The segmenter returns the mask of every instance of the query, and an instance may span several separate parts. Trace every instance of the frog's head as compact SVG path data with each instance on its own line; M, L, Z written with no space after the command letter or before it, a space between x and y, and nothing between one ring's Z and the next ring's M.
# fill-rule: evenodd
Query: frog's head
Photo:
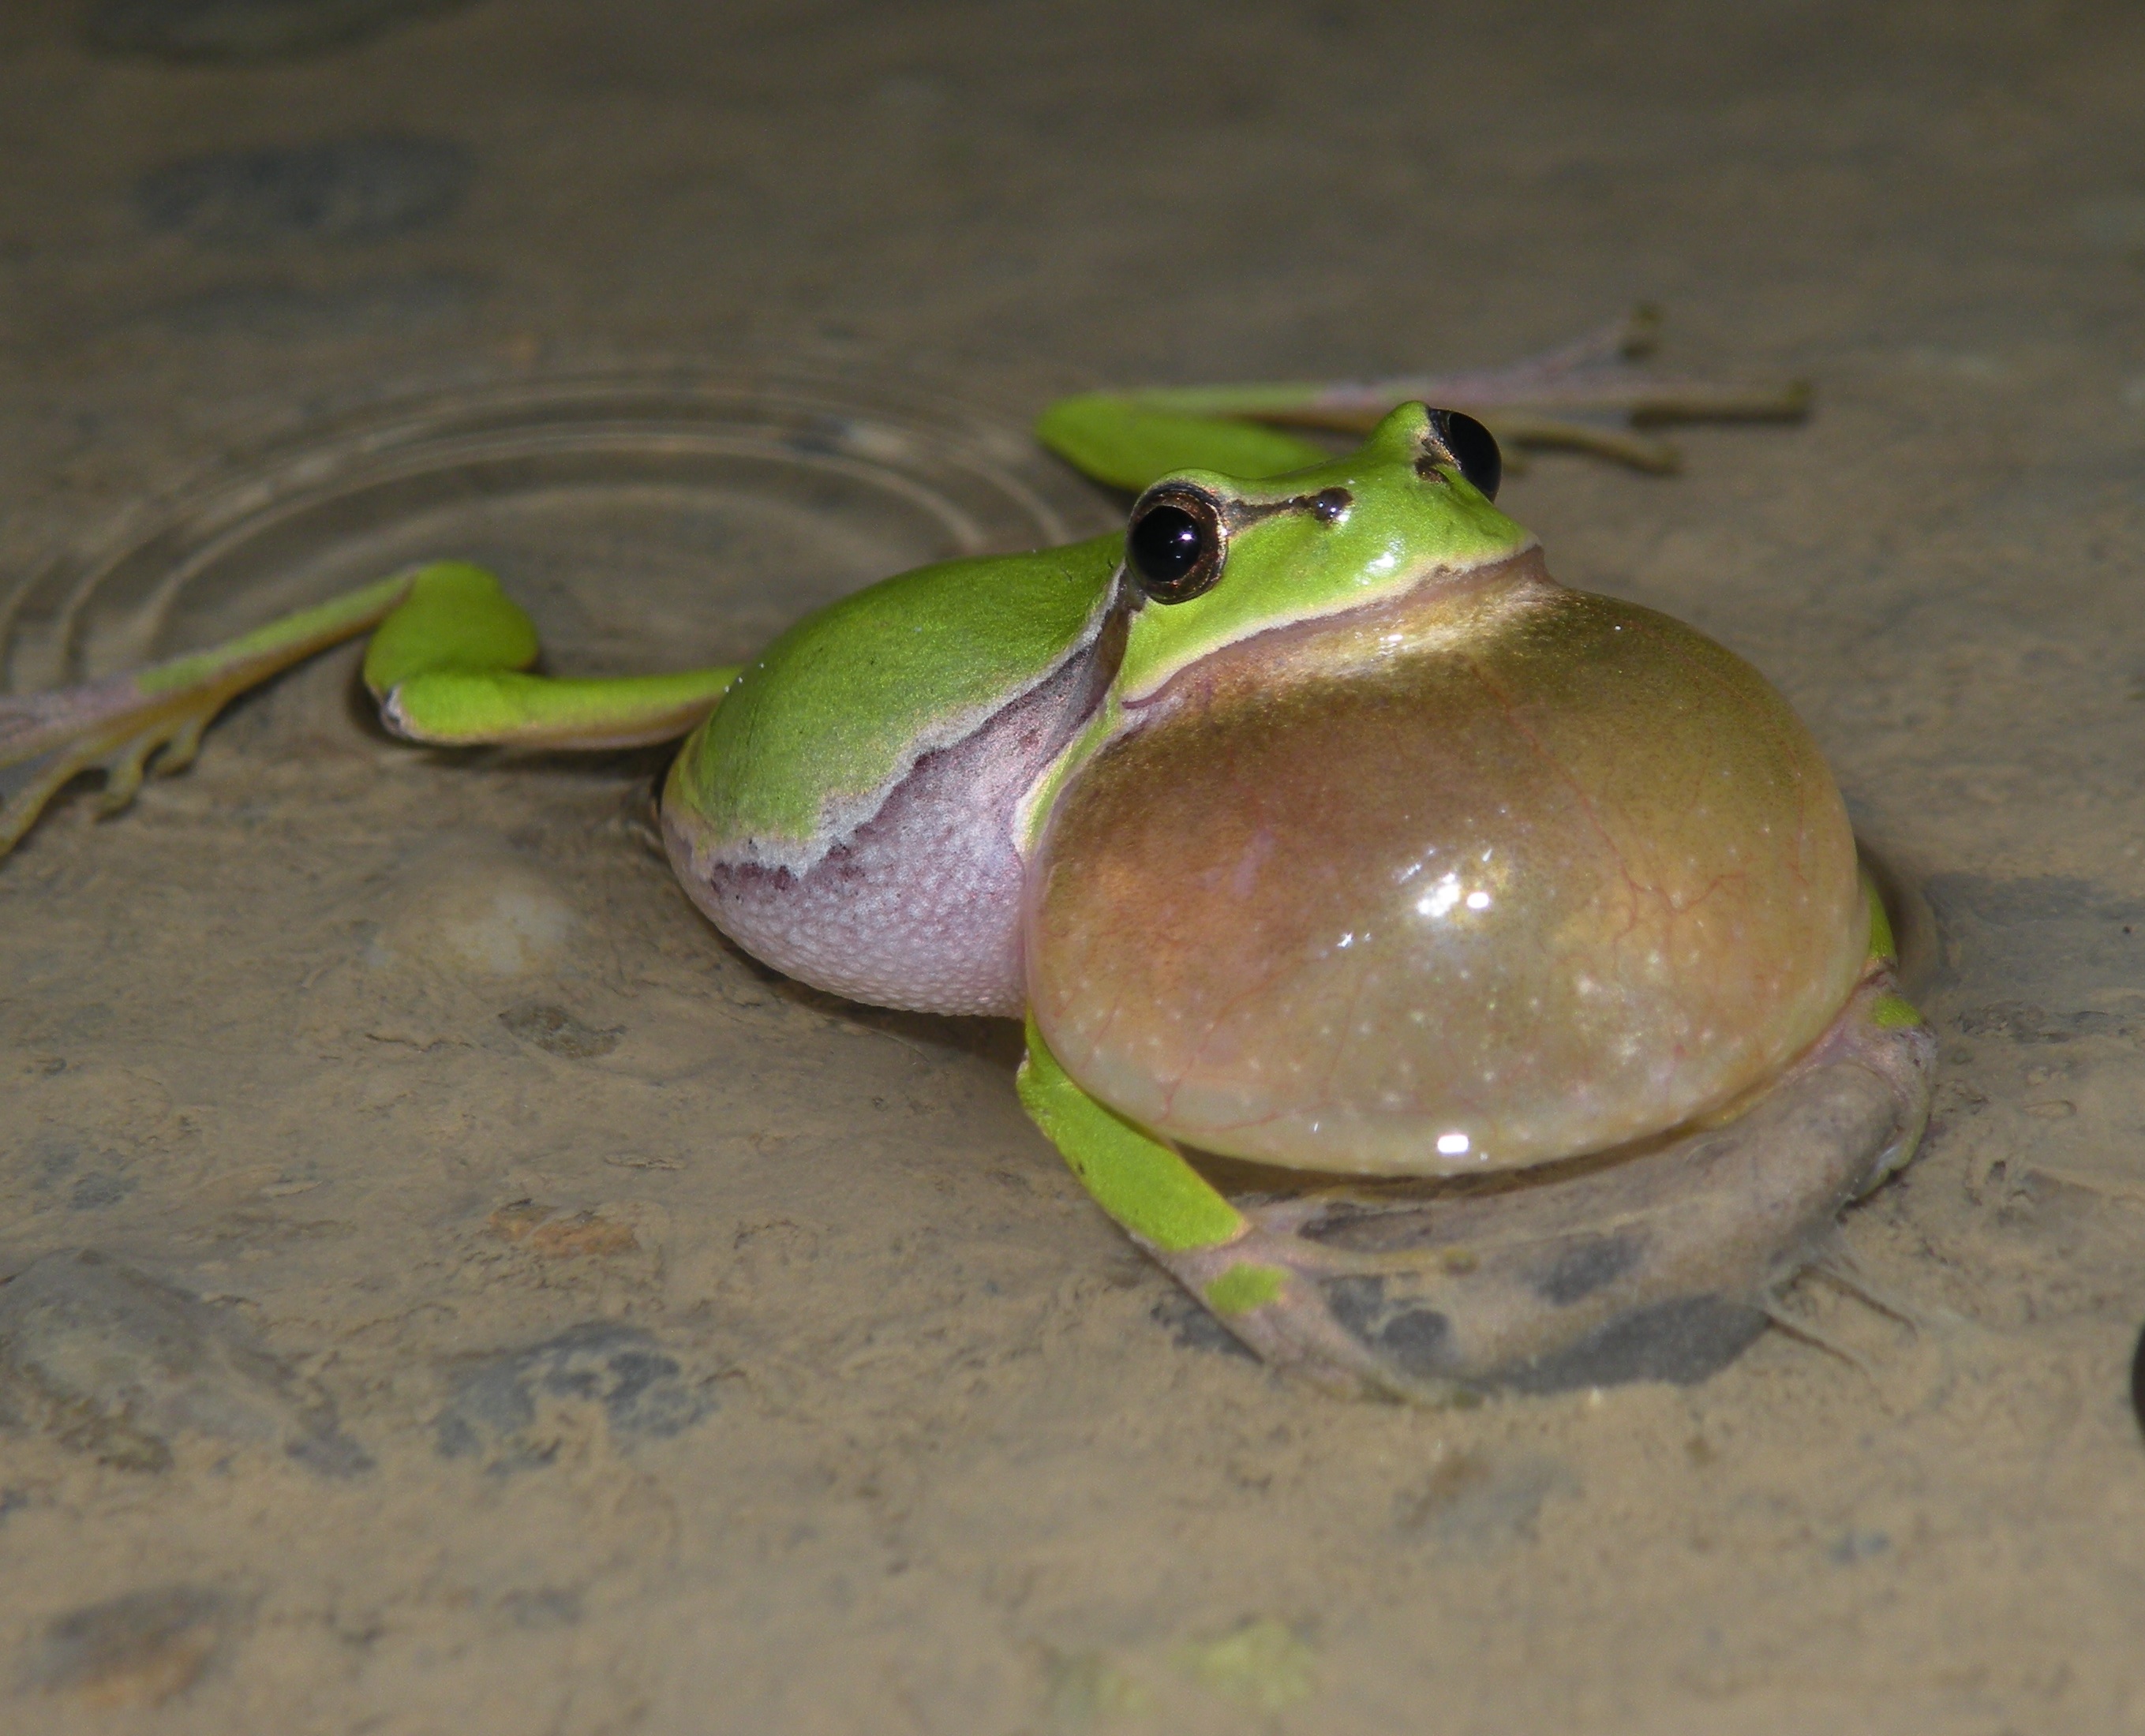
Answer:
M1178 670L1227 644L1269 629L1347 611L1506 560L1533 545L1535 539L1491 505L1502 468L1495 438L1474 418L1411 402L1390 413L1358 450L1331 463L1262 480L1243 480L1197 469L1177 472L1149 487L1132 508L1127 540L1126 578L1141 601L1130 623L1117 692L1133 702L1155 693Z

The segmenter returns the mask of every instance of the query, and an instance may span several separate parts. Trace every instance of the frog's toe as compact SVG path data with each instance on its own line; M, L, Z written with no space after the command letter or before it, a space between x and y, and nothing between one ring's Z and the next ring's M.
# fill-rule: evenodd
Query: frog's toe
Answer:
M142 694L132 678L123 677L49 694L0 698L0 856L15 846L53 797L79 775L100 772L105 779L98 810L108 815L129 803L150 768L168 774L192 761L204 728L231 695L226 691L171 695Z
M1695 1383L1734 1360L1765 1327L1769 1296L1784 1280L1824 1252L1839 1211L1906 1161L1926 1119L1933 1040L1879 972L1866 981L1831 1030L1789 1074L1731 1119L1630 1150L1491 1178L1384 1183L1319 1178L1308 1185L1273 1171L1217 1165L1211 1173L1247 1224L1228 1244L1162 1256L1167 1265L1241 1339L1266 1359L1335 1389L1445 1401L1499 1387L1539 1393L1644 1380Z
M296 613L206 651L191 654L137 671L42 693L0 696L0 857L24 836L48 802L76 778L90 773L103 775L100 810L113 813L130 803L147 773L171 774L192 764L207 727L231 699L316 653L367 629L389 613L409 590L414 576L406 573Z

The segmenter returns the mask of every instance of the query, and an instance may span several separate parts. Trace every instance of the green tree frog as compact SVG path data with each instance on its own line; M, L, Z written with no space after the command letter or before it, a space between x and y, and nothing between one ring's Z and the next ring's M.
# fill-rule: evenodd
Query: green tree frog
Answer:
M1535 539L1497 509L1501 447L1476 417L1385 395L1363 445L1339 458L1249 415L1336 422L1336 400L1222 394L1070 400L1043 419L1045 441L1136 497L1124 530L1058 549L944 562L888 579L802 619L747 665L609 681L540 676L534 629L488 572L447 562L394 578L204 654L86 688L6 702L0 762L17 766L4 843L77 770L102 767L108 803L125 801L154 754L173 769L230 696L329 643L376 625L363 672L390 729L419 743L612 747L683 738L660 802L669 858L693 903L749 954L818 988L882 1006L1025 1021L1020 1097L1097 1202L1247 1346L1333 1389L1423 1397L1707 1373L1755 1335L1773 1286L1818 1251L1841 1207L1910 1156L1928 1109L1930 1036L1894 985L1889 930L1823 759L1787 704L1737 656L1666 616L1552 581Z

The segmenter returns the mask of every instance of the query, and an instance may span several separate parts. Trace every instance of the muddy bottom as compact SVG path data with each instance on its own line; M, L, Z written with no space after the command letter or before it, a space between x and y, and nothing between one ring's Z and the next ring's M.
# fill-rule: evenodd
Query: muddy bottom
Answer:
M25 1732L2064 1732L2144 1727L2145 1456L2127 1385L2145 1299L2145 728L2138 601L2145 533L2145 27L2129 7L1302 7L470 4L28 0L0 17L0 647L17 688L224 634L442 536L500 560L568 669L737 656L820 599L934 553L1085 533L1117 508L1026 452L1018 430L1052 395L1116 383L1334 376L1510 359L1659 301L1678 366L1810 377L1807 425L1689 430L1674 480L1543 455L1502 495L1565 582L1675 613L1756 663L1799 709L1914 913L1915 991L1941 1037L1936 1118L1924 1156L1849 1217L1832 1253L1717 1371L1421 1409L1333 1401L1251 1361L1098 1214L1015 1104L1013 1027L872 1012L774 978L721 941L676 889L647 820L659 754L568 760L410 752L366 722L346 649L234 707L194 768L102 824L78 793L0 872L0 1727ZM630 377L704 411L708 380L804 382L858 414L655 440L671 467L620 475L601 439L501 456L467 429L459 491L412 492L379 419L391 405L555 402L560 381ZM319 440L369 471L331 512L278 465ZM301 495L276 542L226 533Z

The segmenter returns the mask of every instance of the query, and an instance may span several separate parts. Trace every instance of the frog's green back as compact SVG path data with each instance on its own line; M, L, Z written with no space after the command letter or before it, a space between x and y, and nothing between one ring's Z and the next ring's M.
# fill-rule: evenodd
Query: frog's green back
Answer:
M670 798L690 808L705 843L769 864L801 868L876 810L887 788L923 754L961 739L1008 702L1037 684L1095 629L1122 552L1122 534L1117 533L1035 553L947 561L898 575L840 600L792 627L747 668L709 722L687 742L673 773Z

